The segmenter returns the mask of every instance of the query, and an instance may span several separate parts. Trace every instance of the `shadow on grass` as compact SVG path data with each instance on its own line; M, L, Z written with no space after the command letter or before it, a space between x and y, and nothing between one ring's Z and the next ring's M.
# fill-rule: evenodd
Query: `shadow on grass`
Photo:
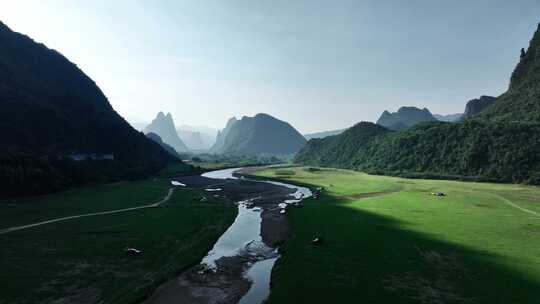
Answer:
M189 189L178 189L168 203L159 208L146 209L135 212L84 218L55 224L41 226L37 229L31 229L0 235L0 282L2 289L0 293L0 304L23 303L116 303L120 304L141 303L144 298L152 294L156 287L175 276L182 270L199 263L201 258L208 252L219 237L230 225L236 216L236 209L231 206L211 201L202 205L198 200L202 192ZM142 256L128 256L123 249L127 247L134 247L143 250Z
M514 269L517 264L522 270L527 268L519 258L509 259L489 252L466 247L434 238L424 234L402 229L404 223L392 218L352 208L350 202L326 195L317 200L312 199L306 202L305 208L292 210L288 213L293 226L294 236L284 249L285 253L274 270L270 303L540 303L539 296L540 286L538 264L530 266L530 274ZM322 236L324 241L321 245L311 245L310 241L314 235ZM493 236L493 241L502 242L497 236Z

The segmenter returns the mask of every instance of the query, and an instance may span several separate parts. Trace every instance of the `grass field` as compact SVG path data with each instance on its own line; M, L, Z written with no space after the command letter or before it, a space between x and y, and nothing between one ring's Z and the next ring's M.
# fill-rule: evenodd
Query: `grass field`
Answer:
M196 190L177 188L170 200L159 207L118 214L75 219L0 235L0 286L0 303L134 303L152 292L156 285L171 277L180 270L198 262L212 246L215 241L232 222L236 214L236 209L220 201L199 202L200 193ZM7 202L0 204L0 224L3 228L15 225L23 225L46 219L77 214L118 209L152 203L164 198L170 186L167 180L148 180L90 187L29 201ZM128 245L143 250L143 256L129 257L122 251Z
M189 174L193 174L197 169L192 167L191 164L188 164L184 162L171 162L164 168L157 173L156 176L165 178L168 177L174 177Z
M540 209L540 188L517 185L470 183L450 181L414 180L370 175L349 171L328 169L310 170L303 168L287 168L294 174L280 175L278 169L259 172L260 176L284 179L294 182L325 187L327 191L320 198L307 200L304 208L292 209L287 213L293 225L293 238L286 246L285 253L275 268L270 303L540 303ZM308 244L315 234L322 236L323 242L320 246ZM434 191L447 193L445 197L429 195Z

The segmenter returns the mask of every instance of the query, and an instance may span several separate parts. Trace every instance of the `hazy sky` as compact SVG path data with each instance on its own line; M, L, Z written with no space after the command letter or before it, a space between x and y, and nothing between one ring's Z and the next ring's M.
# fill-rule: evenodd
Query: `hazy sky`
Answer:
M466 101L481 95L498 95L506 90L510 74L518 60L520 47L526 47L540 19L540 0L401 0L389 1L307 0L237 1L233 0L149 1L0 0L0 19L14 30L21 32L61 52L95 80L118 112L130 121L150 121L159 110L172 113L177 124L206 125L221 129L228 118L265 112L290 122L302 133L346 127L362 120L375 121L384 109L395 111L401 105L428 107L432 112L444 114L462 112Z

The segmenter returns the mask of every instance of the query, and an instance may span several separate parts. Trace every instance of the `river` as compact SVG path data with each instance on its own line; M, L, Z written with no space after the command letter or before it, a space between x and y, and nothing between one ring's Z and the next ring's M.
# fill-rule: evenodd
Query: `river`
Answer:
M252 283L250 288L246 294L240 299L240 304L256 304L263 303L268 297L270 290L270 280L273 267L279 256L276 248L269 247L262 241L261 232L261 209L257 207L252 208L249 201L238 202L238 214L234 222L229 228L218 240L212 249L203 260L202 263L213 269L217 267L215 261L223 257L238 255L250 255L256 257L256 261L249 266L243 275ZM289 206L311 196L312 192L309 188L301 187L281 182L258 180L253 180L254 182L267 183L292 189L296 189L291 198L287 199L282 202L276 202L275 208L285 209ZM234 168L214 171L203 174L203 177L215 179L238 179L233 174L243 168Z
M300 206L300 201L312 195L310 189L281 182L249 179L236 177L234 173L245 168L233 168L208 172L197 176L178 177L172 181L191 187L201 189L205 193L201 199L201 204L211 203L208 197L228 198L228 203L234 202L238 211L236 218L226 231L221 235L200 263L186 270L173 279L163 283L144 304L194 303L261 304L269 297L272 269L280 257L279 245L286 241L290 233L286 209L292 206Z

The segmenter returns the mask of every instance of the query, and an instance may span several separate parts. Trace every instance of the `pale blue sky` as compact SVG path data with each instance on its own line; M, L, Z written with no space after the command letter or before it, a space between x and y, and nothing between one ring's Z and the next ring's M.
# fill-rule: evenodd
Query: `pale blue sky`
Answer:
M266 1L242 0L143 1L1 0L0 19L14 30L24 33L67 56L97 82L118 112L130 120L149 122L159 110L173 113L177 124L206 125L221 129L229 117L265 112L290 122L303 133L346 127L362 120L374 121L384 109L395 111L401 105L427 107L435 113L447 114L462 111L467 100L483 95L498 95L506 90L511 72L519 57L520 47L526 47L540 19L540 0L430 0L388 1L382 0L356 1L278 0Z

